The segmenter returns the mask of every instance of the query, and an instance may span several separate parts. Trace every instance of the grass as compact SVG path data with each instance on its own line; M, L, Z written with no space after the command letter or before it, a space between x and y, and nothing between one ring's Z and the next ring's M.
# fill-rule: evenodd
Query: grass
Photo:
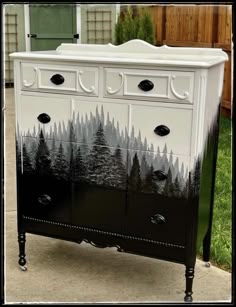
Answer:
M220 125L220 129L217 161L216 176L215 193L212 230L211 249L210 260L212 264L225 270L231 272L232 268L232 193L231 160L231 120L222 116L221 115ZM202 257L202 250L199 250L199 256Z

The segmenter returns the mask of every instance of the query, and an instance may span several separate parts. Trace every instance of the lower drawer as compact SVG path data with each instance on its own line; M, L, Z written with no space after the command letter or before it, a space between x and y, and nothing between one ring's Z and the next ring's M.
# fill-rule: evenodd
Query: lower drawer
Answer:
M142 193L134 192L128 194L126 229L125 232L130 235L141 238L155 241L159 241L167 245L176 245L185 246L186 242L186 238L187 206L189 205L187 199L174 197L169 197L159 194Z
M70 223L71 219L71 188L69 183L63 180L58 180L49 176L37 176L34 174L24 174L18 176L18 208L21 213L25 216L44 220L57 222Z

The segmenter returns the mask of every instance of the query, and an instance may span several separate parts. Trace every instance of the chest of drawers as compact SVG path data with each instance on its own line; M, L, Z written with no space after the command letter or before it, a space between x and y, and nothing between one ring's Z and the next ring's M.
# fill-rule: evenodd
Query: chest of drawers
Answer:
M85 45L63 44L54 51L15 53L11 55L14 59L15 85L17 182L19 263L22 269L26 269L25 243L26 233L52 237L80 243L84 241L98 247L116 247L120 251L158 258L183 264L186 268L186 289L185 301L192 301L192 285L198 244L203 244L204 260L209 261L218 129L220 103L223 83L224 63L228 57L221 49L155 47L139 40L132 40L120 46L106 45Z

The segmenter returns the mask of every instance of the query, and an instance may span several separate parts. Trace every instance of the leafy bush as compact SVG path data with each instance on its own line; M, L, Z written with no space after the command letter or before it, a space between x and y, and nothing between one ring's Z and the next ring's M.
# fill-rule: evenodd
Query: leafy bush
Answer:
M138 13L135 17L134 14L133 9L129 6L124 16L120 14L118 18L117 22L115 26L115 44L118 45L123 44L123 43L133 39L140 39L154 45L155 41L154 26L151 14L147 9L143 9L139 8Z

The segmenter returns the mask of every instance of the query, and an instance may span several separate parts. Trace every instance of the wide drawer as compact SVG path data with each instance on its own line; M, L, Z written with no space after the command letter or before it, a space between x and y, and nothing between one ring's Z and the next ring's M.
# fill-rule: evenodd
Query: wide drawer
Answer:
M129 191L153 194L160 194L166 197L181 197L188 198L188 188L189 172L191 171L190 162L190 157L186 156L176 155L164 153L135 150L128 150L128 169L128 187Z
M150 240L161 242L163 246L178 247L184 248L186 244L187 215L188 203L187 199L181 198L167 197L157 194L147 194L136 192L129 192L127 196L127 216L125 232L131 236Z
M126 99L153 100L159 100L169 102L174 101L180 103L193 104L194 75L194 71L177 71L155 70L131 69L105 68L104 71L105 78L104 85L104 97L118 98L125 97Z
M173 153L179 155L189 155L191 146L192 114L192 110L190 109L154 106L149 106L137 104L130 106L131 110L131 132L129 146L130 149L143 150L157 151L169 153Z
M73 93L79 95L98 96L98 67L77 66L49 65L33 63L21 63L21 86L22 90L35 90L52 92L57 93Z

